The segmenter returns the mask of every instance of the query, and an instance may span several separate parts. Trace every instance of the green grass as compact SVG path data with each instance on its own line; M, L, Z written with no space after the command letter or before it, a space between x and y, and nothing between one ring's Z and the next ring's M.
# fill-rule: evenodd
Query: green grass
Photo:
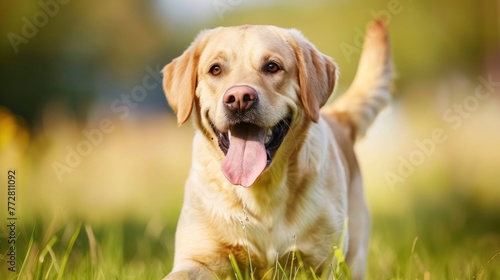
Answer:
M130 223L126 222L94 228L89 224L84 224L80 221L74 221L47 236L47 227L39 223L33 225L31 234L20 234L17 240L17 273L12 273L5 268L0 271L0 279L154 279L159 279L167 274L171 267L173 252L168 243L173 243L172 231L166 232L161 235L161 239L150 236L144 232L146 225L138 223ZM46 243L42 240L49 238ZM5 250L3 245L1 250ZM4 261L2 256L2 266Z
M182 204L182 187L191 161L185 152L190 150L192 130L189 126L178 129L175 120L158 120L143 124L139 129L130 131L120 126L72 172L65 175L63 182L59 182L50 167L51 161L64 161L66 144L74 147L81 138L82 126L50 126L53 131L31 137L24 150L18 146L20 137L11 137L5 150L0 151L0 171L9 169L13 162L20 174L17 196L17 273L7 271L7 226L0 226L0 279L160 279L170 271L173 262L176 221ZM500 190L498 186L498 167L500 163L499 139L494 129L486 129L482 125L493 119L488 116L476 119L468 119L472 126L451 134L446 146L442 146L402 184L391 190L383 180L384 172L397 164L398 153L407 154L413 147L380 148L380 141L359 151L366 186L365 190L372 214L372 229L366 279L500 279ZM288 265L275 265L280 279L300 278L303 273L316 280L300 262L300 255L290 256ZM341 262L342 256L338 255L332 266L338 279L347 279L348 271ZM477 140L469 135L481 137L482 144L490 149L477 150ZM248 270L239 272L244 279L252 278ZM426 137L436 123L429 122L430 129L422 129ZM0 221L6 222L5 212L0 206ZM0 205L6 205L5 195L0 192ZM395 138L394 142L410 142L413 140ZM369 136L376 139L388 133ZM55 144L49 144L55 139L63 139ZM0 136L5 136L5 130L0 130ZM51 141L46 135L56 135ZM336 244L324 244L333 248Z
M414 205L407 212L388 215L373 214L373 229L368 267L368 279L500 279L500 223L497 215L478 206L470 199L451 197L438 203L421 201L425 197L416 197ZM39 220L33 225L23 225L28 231L20 233L17 241L19 245L17 253L19 274L9 272L4 268L0 273L0 279L160 279L168 273L172 265L174 225L170 225L164 228L160 235L155 236L147 232L148 222L123 221L96 226L75 219L56 229L49 223L45 223ZM289 256L293 263L285 269L279 265L279 279L303 279L307 273L311 279L326 279L319 276L309 274L308 268L302 267L299 255ZM335 253L336 260L332 264L334 279L349 279L349 272L344 263L339 244ZM235 273L239 279L252 279L251 274L246 271L242 271L235 265ZM457 220L456 214L462 220Z
M407 212L388 215L373 215L373 233L370 248L370 259L369 263L370 279L500 279L500 259L497 255L500 251L500 220L496 209L485 209L468 197L455 197L450 194L448 198L435 201L427 197L416 195L413 199L412 205Z

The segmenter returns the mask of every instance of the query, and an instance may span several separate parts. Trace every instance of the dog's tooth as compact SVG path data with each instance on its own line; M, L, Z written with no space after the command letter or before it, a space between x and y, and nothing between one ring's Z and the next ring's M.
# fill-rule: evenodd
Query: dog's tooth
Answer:
M272 137L272 131L271 129L267 129L266 133L265 144L268 144Z

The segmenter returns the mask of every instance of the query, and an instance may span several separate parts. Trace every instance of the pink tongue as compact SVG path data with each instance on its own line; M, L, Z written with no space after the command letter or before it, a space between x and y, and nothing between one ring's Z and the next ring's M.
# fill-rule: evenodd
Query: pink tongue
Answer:
M231 129L230 143L228 151L226 156L222 163L222 171L226 178L234 185L241 185L245 187L250 187L264 170L267 164L267 156L264 143L266 134L266 130L253 125L247 125L238 125Z

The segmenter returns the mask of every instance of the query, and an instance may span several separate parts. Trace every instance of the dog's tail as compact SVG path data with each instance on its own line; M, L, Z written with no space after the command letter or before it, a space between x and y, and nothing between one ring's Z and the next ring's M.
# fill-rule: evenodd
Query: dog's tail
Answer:
M323 112L329 115L333 115L341 122L345 123L350 129L353 140L359 136L363 136L377 115L389 102L391 98L390 89L392 81L393 69L390 53L388 36L386 24L380 19L373 22L368 28L356 75L352 84L347 91L330 105L324 108Z

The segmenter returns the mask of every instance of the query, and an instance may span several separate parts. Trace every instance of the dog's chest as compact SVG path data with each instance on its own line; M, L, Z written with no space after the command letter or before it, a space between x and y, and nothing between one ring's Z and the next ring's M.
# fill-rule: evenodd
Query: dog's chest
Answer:
M271 268L275 267L278 261L284 265L287 260L292 257L293 251L299 251L301 254L323 256L325 252L319 252L323 249L318 247L316 243L318 239L318 234L323 235L322 231L314 232L307 232L311 225L308 223L296 223L286 218L286 213L282 213L281 215L269 216L265 218L259 218L251 216L238 216L238 221L240 229L238 236L239 243L237 247L240 263L247 263L249 255L254 266L265 270ZM304 221L305 216L298 219ZM311 249L315 250L313 253Z
M245 220L239 220L242 232L242 233L239 237L240 243L238 247L245 252L245 260L239 260L244 262L248 261L248 257L250 254L250 257L255 266L263 268L272 267L276 264L276 260L279 259L288 252L294 249L296 245L296 238L295 229L281 220L277 220L270 224L249 219Z

